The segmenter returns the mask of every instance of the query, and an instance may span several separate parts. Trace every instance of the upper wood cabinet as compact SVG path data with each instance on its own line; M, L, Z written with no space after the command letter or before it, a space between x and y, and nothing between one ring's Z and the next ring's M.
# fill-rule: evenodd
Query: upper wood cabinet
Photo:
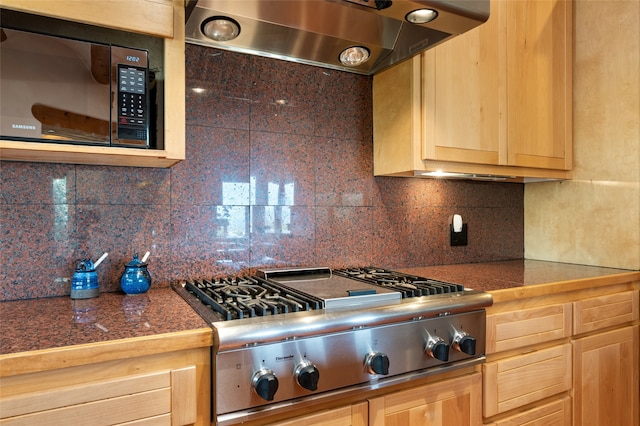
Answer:
M569 179L572 166L572 4L570 0L541 0L537 1L497 0L491 2L491 15L486 23L375 76L373 86L374 132L374 174L416 176L422 172L442 170L450 172L530 178Z
M153 167L169 167L185 158L185 38L184 34L185 20L184 2L180 0L78 0L64 1L38 0L0 0L0 7L27 13L89 24L102 27L162 37L164 41L164 93L165 105L171 105L165 108L163 121L164 133L164 149L146 149L43 143L0 140L0 159L5 160L83 164Z

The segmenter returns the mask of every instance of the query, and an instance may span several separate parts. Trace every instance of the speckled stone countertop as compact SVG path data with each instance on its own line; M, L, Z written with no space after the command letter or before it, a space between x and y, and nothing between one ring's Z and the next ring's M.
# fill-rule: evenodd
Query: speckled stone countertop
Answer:
M514 260L493 262L408 268L401 269L402 272L438 280L462 284L468 288L489 292L493 295L494 303L526 297L533 297L553 293L584 289L592 287L605 286L640 280L640 271L629 270L533 260Z
M114 358L130 351L150 353L212 345L212 333L206 322L171 288L159 288L142 295L128 296L121 293L103 293L95 299L73 300L68 297L60 297L0 302L0 375L34 371ZM495 303L525 297L532 297L551 293L640 281L640 271L636 271L527 260L406 268L403 272L425 277L463 284L468 288L491 292Z
M205 321L171 288L159 288L140 295L126 295L122 293L101 293L98 298L74 300L67 297L60 297L24 300L0 302L1 331L0 336L0 355L11 354L28 351L35 351L135 338L173 333L178 333L201 329L205 332L210 329Z

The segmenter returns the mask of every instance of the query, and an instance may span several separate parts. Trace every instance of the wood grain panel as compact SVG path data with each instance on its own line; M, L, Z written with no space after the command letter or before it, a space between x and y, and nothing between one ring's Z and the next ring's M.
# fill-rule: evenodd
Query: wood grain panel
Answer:
M507 20L509 24L507 32L507 73L508 77L507 104L509 155L509 164L521 166L555 169L571 169L572 161L572 0L538 0L534 1L509 1L507 8Z
M106 426L171 412L171 389L167 388L155 390L92 402L84 404L72 405L66 407L29 414L0 420L0 425L7 426L27 425L32 426L53 426L58 425L63 426L75 424L81 419L96 426Z
M546 342L570 336L571 332L571 317L572 307L570 303L564 303L487 315L487 328L486 350L488 354Z
M571 397L563 397L563 398L547 403L496 421L490 424L493 426L567 426L571 425Z
M300 425L311 426L366 426L368 423L368 404L365 402L352 405L318 412L307 416L299 417L281 422L268 424L274 426L296 426Z
M148 374L138 375L96 382L92 382L56 388L51 390L29 393L2 398L2 411L0 415L4 418L63 407L73 404L81 404L98 400L111 398L133 393L143 392L161 388L167 388L171 385L169 371L165 371Z
M477 373L454 378L377 398L371 399L369 403L370 411L369 417L371 426L418 426L422 425L443 426L460 426L481 425L482 421L481 408L481 374Z
M621 293L596 297L584 300L573 302L574 308L573 334L576 335L630 322L639 319L639 295L637 291L630 291Z
M574 379L573 388L574 410L574 424L587 426L614 425L638 426L640 421L639 408L639 385L640 381L638 360L639 354L639 326L635 325L578 339L573 342L574 358Z
M68 0L62 1L40 0L0 0L0 6L7 8L62 19L85 23L111 28L170 38L174 37L173 7L172 0Z
M566 344L483 364L483 392L484 400L483 413L484 417L490 417L571 389L571 344Z
M189 366L184 368L176 369L171 371L171 380L172 398L171 407L172 417L171 422L172 426L179 426L191 424L195 422L197 418L197 395L196 366Z

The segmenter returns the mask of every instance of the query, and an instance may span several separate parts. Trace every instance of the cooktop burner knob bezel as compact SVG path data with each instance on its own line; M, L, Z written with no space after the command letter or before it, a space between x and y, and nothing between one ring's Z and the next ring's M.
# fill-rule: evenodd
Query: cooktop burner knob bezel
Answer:
M431 357L439 360L443 362L448 362L449 356L449 346L444 339L437 336L433 336L429 335L427 341L425 349L426 354Z
M453 338L452 342L452 346L457 350L468 355L474 356L476 353L476 339L467 333L462 331L456 331Z
M278 380L274 372L270 369L262 368L255 373L252 379L252 385L258 396L267 401L272 401L275 397L279 384Z
M310 361L304 361L299 364L296 368L294 375L298 384L305 389L312 391L316 391L318 388L319 376L320 376L318 368Z
M376 375L389 375L389 367L390 363L389 358L386 354L379 352L372 352L367 355L365 361L369 374Z

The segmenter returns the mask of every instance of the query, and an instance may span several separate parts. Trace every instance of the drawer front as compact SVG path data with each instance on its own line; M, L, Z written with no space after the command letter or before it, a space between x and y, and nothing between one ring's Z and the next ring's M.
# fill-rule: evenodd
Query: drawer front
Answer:
M571 343L561 345L483 364L483 417L490 417L557 394L569 390L572 382L571 367L572 363L571 352Z
M130 422L141 422L138 424L171 425L183 425L192 424L197 420L196 389L196 366L188 366L183 368L146 373L109 379L55 387L0 398L0 426L25 425L59 425L86 424L103 425Z
M567 396L561 399L535 407L526 411L501 419L490 424L492 426L563 426L571 424L571 398Z
M636 291L625 292L601 296L573 302L574 314L573 334L576 335L626 323L639 319L639 293Z
M494 353L540 343L544 343L570 336L571 332L571 317L572 309L571 302L540 307L487 315L487 354Z

